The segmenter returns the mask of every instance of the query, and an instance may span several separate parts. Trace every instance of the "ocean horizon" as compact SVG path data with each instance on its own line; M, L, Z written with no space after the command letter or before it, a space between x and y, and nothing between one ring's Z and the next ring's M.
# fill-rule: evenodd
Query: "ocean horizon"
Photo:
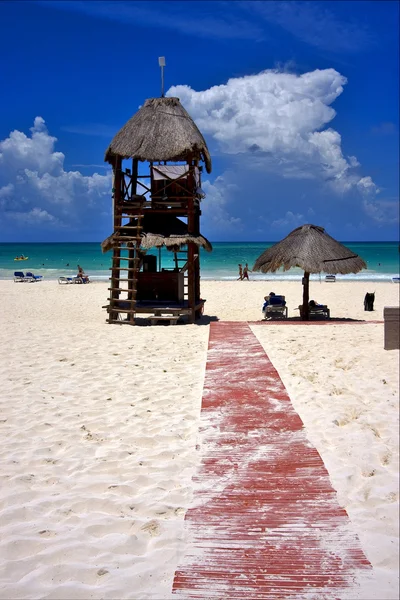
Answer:
M13 279L14 271L31 271L49 280L56 279L60 276L72 276L76 274L79 263L92 280L106 281L109 277L112 253L102 254L100 242L43 242L12 242L0 244L0 279ZM257 257L265 250L277 242L212 242L214 250L210 253L200 249L201 278L205 280L234 280L238 278L238 264L248 263L250 270ZM368 268L356 274L338 275L337 279L361 281L391 281L392 277L399 277L399 242L344 242L344 244L351 250L363 258ZM303 272L296 267L285 272L280 270L275 273L250 273L250 279L259 280L300 280ZM173 268L173 254L164 248L160 251L154 248L149 253L161 258L161 267L166 268ZM29 258L23 261L15 261L14 257L23 255ZM323 278L324 274L311 275L312 280Z

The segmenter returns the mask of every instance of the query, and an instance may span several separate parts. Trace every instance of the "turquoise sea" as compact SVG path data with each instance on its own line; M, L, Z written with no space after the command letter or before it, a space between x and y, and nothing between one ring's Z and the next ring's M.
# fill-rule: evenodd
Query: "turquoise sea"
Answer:
M70 276L76 274L79 263L90 276L92 280L108 280L112 253L102 254L100 243L2 243L0 247L0 279L12 279L15 271L30 271L42 275L47 279L55 279L61 275ZM215 242L211 253L201 250L201 275L203 279L214 280L235 280L238 275L238 263L248 263L251 270L256 258L275 242ZM349 280L390 281L393 276L399 277L399 242L344 242L351 250L361 256L367 263L368 269L354 275L337 276L337 279ZM284 273L282 272L264 274L258 273L250 273L250 279L267 280L299 280L303 273L298 269L292 269ZM173 267L173 254L163 249L161 253L162 267ZM15 262L14 257L22 254L29 257L27 261ZM158 256L158 249L151 252ZM312 278L318 279L320 275L316 275Z

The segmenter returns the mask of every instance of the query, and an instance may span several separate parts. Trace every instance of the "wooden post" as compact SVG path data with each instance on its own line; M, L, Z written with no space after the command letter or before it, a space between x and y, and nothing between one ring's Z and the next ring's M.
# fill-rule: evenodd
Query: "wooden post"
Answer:
M191 310L190 317L190 322L194 323L195 319L196 286L195 281L195 256L197 248L195 244L189 242L188 247L188 305ZM195 183L193 173L192 160L188 158L187 162L189 170L188 177L188 183L187 183L190 196L188 200L188 234L194 234L196 226L194 203Z
M132 159L132 169L131 190L131 197L132 197L137 194L137 188L138 168L138 160L136 159Z
M200 299L201 296L200 291L200 246L197 250L198 257L194 265L194 270L195 302L197 303ZM194 232L196 235L200 235L200 209L198 201L194 207ZM193 169L193 196L195 195L197 187L197 182L195 176L195 171L198 166L198 160L195 159ZM201 312L198 313L200 314L196 314L196 318L200 318Z
M303 281L303 299L302 314L302 318L305 322L309 320L309 276L310 276L309 272L305 272L304 274Z
M121 168L122 166L122 158L116 155L113 166L114 174L114 179L113 220L114 232L119 231L118 227L121 227L122 221L122 177L123 177ZM118 269L120 266L120 248L113 248L113 256L111 276L111 288L119 288L120 271ZM116 311L113 311L113 301L118 300L119 296L119 291L113 290L111 292L111 297L109 315L109 322L110 324L116 315Z

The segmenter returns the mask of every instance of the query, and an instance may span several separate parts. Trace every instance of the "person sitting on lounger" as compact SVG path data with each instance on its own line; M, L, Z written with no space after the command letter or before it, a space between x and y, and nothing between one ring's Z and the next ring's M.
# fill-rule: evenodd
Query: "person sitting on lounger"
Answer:
M268 295L264 297L265 302L264 303L262 309L263 314L265 315L265 312L268 305L270 305L270 299L273 297L275 297L275 293L273 292L272 292Z
M76 277L81 280L82 283L88 283L89 281L89 276L84 273L83 269L79 264L78 267L78 272Z
M325 306L321 304L320 304L317 302L313 300L310 300L309 303L309 307L313 308L320 307Z
M266 317L267 307L270 306L285 306L286 302L282 296L278 295L278 296L273 292L272 292L268 294L270 295L264 297L265 302L264 303L262 308L262 312L264 315L264 317Z

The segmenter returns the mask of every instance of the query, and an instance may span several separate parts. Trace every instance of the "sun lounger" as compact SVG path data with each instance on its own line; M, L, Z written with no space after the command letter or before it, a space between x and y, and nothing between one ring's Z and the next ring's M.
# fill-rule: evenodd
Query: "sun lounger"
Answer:
M336 282L336 276L334 275L326 275L325 278L325 282Z
M279 295L281 296L276 295L274 296L268 296L268 304L263 310L264 318L267 319L276 317L281 318L288 318L288 309L285 300L285 296Z
M58 283L61 284L83 284L90 283L89 277L88 276L78 277L70 277L60 276L58 279Z
M79 277L78 276L73 278L73 282L76 284L85 284L90 283L89 277L86 275L81 275L83 276Z
M35 281L39 281L43 279L43 276L41 275L35 275L31 272L27 272L26 275L26 277L30 277L31 278Z
M323 316L327 318L328 320L330 317L330 310L327 305L316 305L314 306L309 306L309 315L310 317L315 316ZM303 316L302 313L303 306L301 305L297 308L299 309L301 318Z
M23 272L14 272L14 282L31 282L35 281L32 277L28 276L25 276Z

